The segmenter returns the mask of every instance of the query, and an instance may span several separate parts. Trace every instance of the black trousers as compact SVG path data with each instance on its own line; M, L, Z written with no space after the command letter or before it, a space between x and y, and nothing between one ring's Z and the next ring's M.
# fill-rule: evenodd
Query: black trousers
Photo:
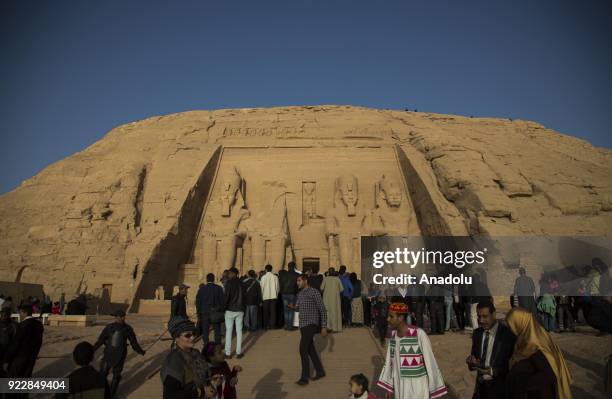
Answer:
M206 344L209 342L209 331L211 324L212 324L214 331L214 342L220 345L221 341L221 322L217 323L211 323L210 320L210 312L206 313L199 314L200 329L202 336L203 343Z
M416 301L412 303L414 307L414 312L416 320L415 325L419 327L424 328L423 316L425 305L425 303L421 301Z
M349 326L351 323L351 298L346 297L342 295L341 296L341 309L342 321L344 326Z
M475 386L475 390L473 395L473 399L496 399L505 397L505 379L501 378L496 378L492 380L480 380L478 377Z
M323 366L315 348L313 339L316 334L320 333L321 327L317 325L310 325L305 327L300 328L301 337L299 346L302 368L301 380L308 381L310 377L310 365L309 360L312 360L317 375L321 375L324 374Z
M266 329L272 329L276 328L276 321L277 303L276 299L263 300L263 327Z
M437 301L432 301L430 304L431 333L444 333L445 324L444 315L444 306L443 302Z
M379 336L379 338L381 345L384 344L387 334L388 324L387 320L382 318L378 318L376 322L376 326Z
M465 306L463 302L454 302L453 305L453 309L455 313L457 320L458 328L462 330L465 328L465 321L466 323L465 314Z
M111 398L115 398L118 388L119 384L121 380L121 375L124 365L126 359L127 353L125 353L120 359L119 361L113 364L103 357L101 363L100 371L104 376L106 378L112 368L113 373L113 377L111 381L110 390Z

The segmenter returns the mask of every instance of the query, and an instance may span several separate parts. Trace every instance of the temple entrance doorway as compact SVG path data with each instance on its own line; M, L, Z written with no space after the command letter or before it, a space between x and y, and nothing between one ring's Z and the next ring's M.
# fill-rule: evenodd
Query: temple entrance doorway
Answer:
M302 271L307 270L305 269L310 269L314 274L319 273L320 267L320 262L319 258L303 258L302 265Z

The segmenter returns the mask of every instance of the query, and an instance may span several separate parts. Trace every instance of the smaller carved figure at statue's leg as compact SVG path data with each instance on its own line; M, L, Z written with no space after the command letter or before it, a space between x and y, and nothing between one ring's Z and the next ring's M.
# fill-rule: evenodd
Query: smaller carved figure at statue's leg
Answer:
M219 266L223 269L228 269L234 266L236 255L236 246L237 242L236 238L233 234L232 236L222 238L218 250L218 260Z
M353 266L353 261L352 257L353 253L353 246L352 237L348 234L341 234L338 236L338 240L340 259L340 264L345 265L349 268Z
M270 252L267 257L269 262L275 270L279 270L283 268L285 259L285 238L282 236L278 237L273 237L270 242Z
M254 270L259 271L264 269L266 260L266 256L265 239L258 234L253 234L251 237L251 254L252 266Z

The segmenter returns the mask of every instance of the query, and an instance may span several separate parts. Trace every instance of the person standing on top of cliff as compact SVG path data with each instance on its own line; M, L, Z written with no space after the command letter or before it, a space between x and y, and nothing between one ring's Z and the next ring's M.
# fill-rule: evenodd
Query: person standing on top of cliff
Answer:
M105 345L104 353L100 368L100 371L106 378L112 367L113 373L113 378L110 386L111 396L114 398L117 392L119 383L121 379L121 375L127 355L127 348L128 340L134 351L144 356L146 352L140 347L133 329L125 321L126 312L122 310L117 310L111 315L115 317L115 322L107 325L102 331L98 339L94 345L94 353L100 346Z
M170 319L179 316L183 318L188 320L187 311L186 300L187 292L190 287L184 283L179 286L179 292L171 298L171 310Z

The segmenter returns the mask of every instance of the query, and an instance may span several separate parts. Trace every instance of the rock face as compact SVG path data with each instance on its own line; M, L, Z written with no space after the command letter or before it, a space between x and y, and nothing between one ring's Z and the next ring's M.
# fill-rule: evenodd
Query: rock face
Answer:
M548 129L534 122L381 110L342 106L317 106L187 112L143 120L115 128L94 145L50 166L13 191L0 197L0 279L43 284L49 295L99 292L103 288L108 289L113 302L132 303L139 298L153 298L160 283L166 287L166 296L179 281L199 282L206 272L218 273L233 264L244 270L271 262L276 269L291 259L305 266L321 269L343 263L354 269L358 268L359 236L384 234L455 235L612 235L612 152Z

